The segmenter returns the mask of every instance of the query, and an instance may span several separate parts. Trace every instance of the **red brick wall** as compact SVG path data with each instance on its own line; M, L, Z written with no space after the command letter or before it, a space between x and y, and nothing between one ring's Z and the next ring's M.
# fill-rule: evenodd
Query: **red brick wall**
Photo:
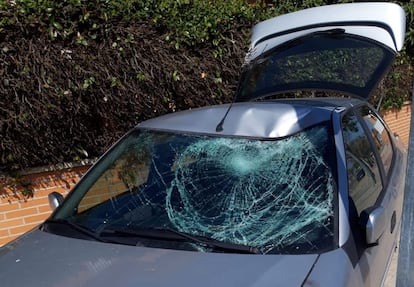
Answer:
M49 216L51 212L48 202L48 194L53 191L57 191L64 195L66 195L74 185L87 170L87 166L80 167L62 170L43 172L36 172L20 177L17 182L23 182L29 184L23 188L20 184L16 184L12 178L0 177L0 246L4 244L36 226ZM28 196L21 193L28 188L33 191L33 196Z
M400 137L406 146L408 147L410 127L411 113L411 103L406 103L401 110L396 109L392 109L388 110L383 113L384 120L386 121L392 132L397 133Z
M34 191L33 197L25 197L21 192L24 188L19 187L14 190L12 179L8 178L0 177L0 246L4 244L41 223L45 219L50 215L51 210L48 204L47 196L51 191L56 191L66 195L74 185L86 171L89 166L81 166L83 167L72 168L50 172L36 172L26 175L19 179L22 182L30 183L29 187ZM403 142L408 145L410 117L411 117L411 104L407 104L400 110L395 109L387 111L383 113L385 119L391 130L399 134Z

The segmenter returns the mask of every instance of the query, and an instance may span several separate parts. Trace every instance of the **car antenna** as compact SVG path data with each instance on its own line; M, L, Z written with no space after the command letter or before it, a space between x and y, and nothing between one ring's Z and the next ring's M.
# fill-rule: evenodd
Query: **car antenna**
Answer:
M234 96L232 101L228 107L226 111L226 112L221 120L216 127L216 132L222 132L223 130L223 126L225 119L226 119L229 112L233 105L236 101L238 96L241 89L241 81L242 83L241 79L238 83L235 95Z
M224 122L226 119L229 112L233 105L236 101L241 91L241 86L242 78L238 83L235 95L234 96L232 101L226 111L226 112L223 117L217 125L216 128L216 132L222 132L223 130L223 126ZM246 69L247 66L252 66L259 58L259 56L258 56L252 61L254 62L245 62L243 65L242 69ZM254 49L251 49L246 56L246 60L248 57L248 56L254 52ZM262 53L265 51L268 45L266 44L264 48L263 46L263 50Z
M236 99L237 96L234 96L233 100L232 101L227 109L225 114L221 120L216 127L216 132L222 132L223 130L223 125L226 118L233 104L235 103ZM235 94L237 95L237 93Z

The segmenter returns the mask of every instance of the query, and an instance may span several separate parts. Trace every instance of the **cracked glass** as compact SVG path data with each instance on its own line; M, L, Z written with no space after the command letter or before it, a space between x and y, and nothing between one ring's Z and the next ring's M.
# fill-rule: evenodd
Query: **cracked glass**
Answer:
M139 230L145 228L162 228L227 243L251 246L263 253L290 254L318 253L334 247L334 203L335 185L332 135L328 123L323 123L286 138L271 140L190 135L137 130L127 136L104 157L75 189L55 217L69 220L88 228L97 234L106 229ZM156 240L147 240L141 242L144 246L210 251L208 247L191 244L187 247L170 241Z

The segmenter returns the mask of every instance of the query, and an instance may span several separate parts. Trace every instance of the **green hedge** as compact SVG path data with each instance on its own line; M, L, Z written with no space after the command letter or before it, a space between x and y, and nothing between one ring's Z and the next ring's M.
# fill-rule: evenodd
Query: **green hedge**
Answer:
M251 24L270 17L306 8L329 4L351 2L355 1L303 0L296 0L252 1L256 4L249 4L244 0L214 0L210 1L194 0L117 0L65 0L61 1L47 0L0 0L0 28L12 26L39 28L48 33L51 39L59 39L70 40L80 32L86 40L95 40L98 35L97 30L104 29L107 24L120 21L131 22L148 22L158 27L165 36L165 40L171 43L177 48L183 45L194 47L202 43L209 42L218 47L225 38L227 32L240 23L245 24ZM393 1L404 7L407 15L407 25L406 50L408 54L413 55L414 39L414 0L408 1ZM83 39L77 39L80 44Z
M99 156L120 136L139 121L170 112L211 104L218 104L232 100L248 43L250 29L255 23L270 17L304 8L347 1L297 0L256 2L251 5L244 0L91 0L0 0L0 111L0 128L2 136L0 140L0 171L10 172L24 168ZM407 14L408 29L405 50L397 60L393 74L386 81L384 91L387 96L383 102L383 107L400 107L404 101L410 98L413 71L412 64L414 41L413 24L414 0L403 4Z

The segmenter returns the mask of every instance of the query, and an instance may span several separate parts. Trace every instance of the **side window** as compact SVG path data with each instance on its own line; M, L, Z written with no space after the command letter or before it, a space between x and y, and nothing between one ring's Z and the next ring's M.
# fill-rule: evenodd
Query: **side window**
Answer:
M393 156L393 150L391 140L387 130L384 125L377 116L370 108L366 106L359 109L359 113L360 112L364 119L367 126L371 132L372 137L381 159L384 167L385 173L387 176L391 165Z
M349 194L353 201L358 215L365 209L373 205L374 205L382 190L382 186L380 172L374 155L374 151L369 141L361 124L353 113L348 113L342 118L343 134L346 155L347 167Z

